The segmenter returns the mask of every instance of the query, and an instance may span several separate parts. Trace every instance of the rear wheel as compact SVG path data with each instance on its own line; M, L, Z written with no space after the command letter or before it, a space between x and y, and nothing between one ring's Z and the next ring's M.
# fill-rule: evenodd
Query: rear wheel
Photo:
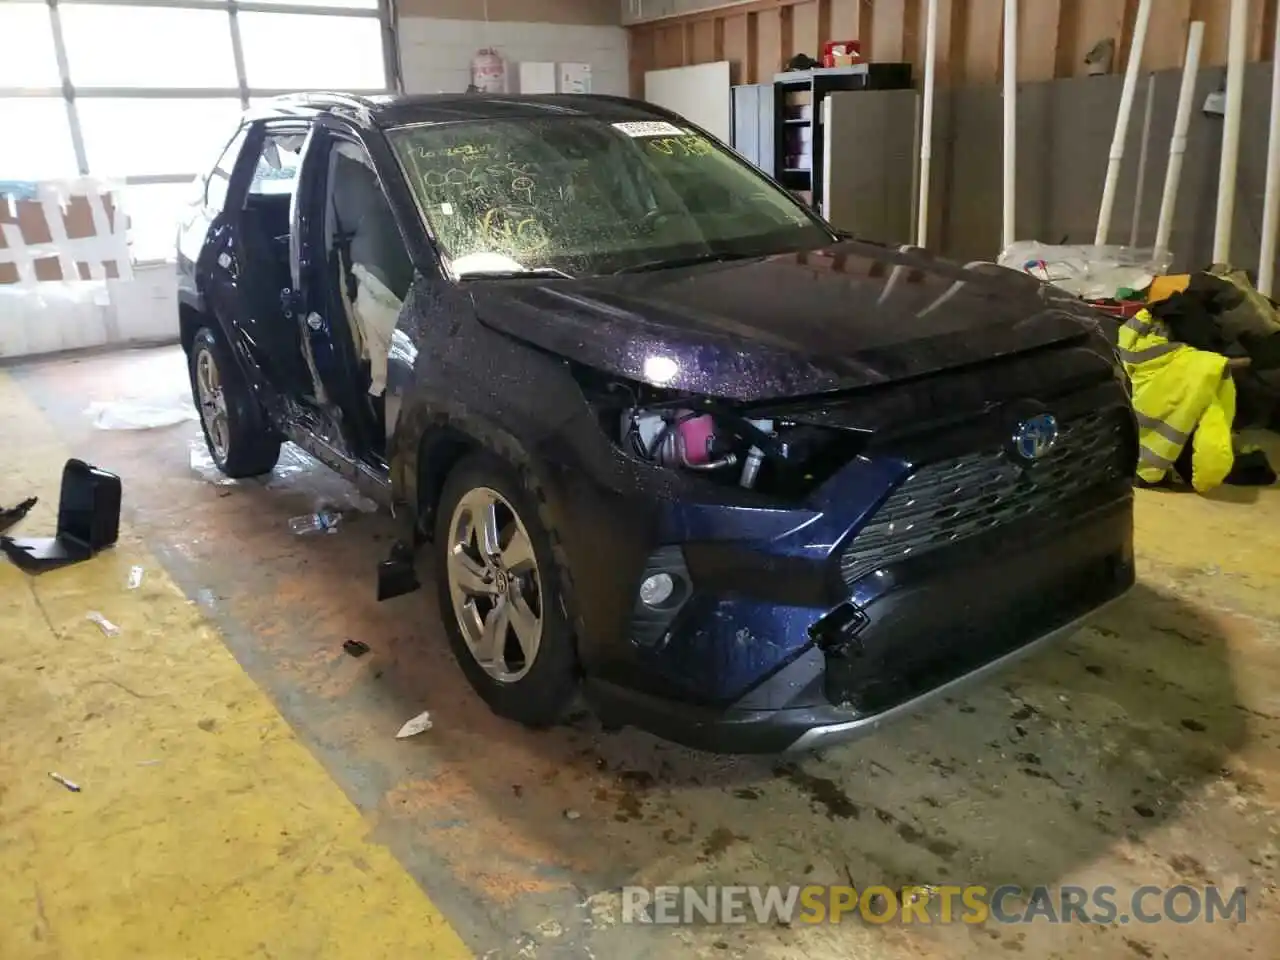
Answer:
M511 467L493 457L481 454L466 458L448 477L436 517L437 583L440 609L456 659L470 682L495 713L535 727L550 725L564 716L576 692L576 658L571 631L559 603L558 578L549 538L531 498Z
M219 470L231 478L251 477L269 472L278 462L281 440L266 425L260 409L224 344L213 330L206 327L199 330L194 337L189 358L189 370L194 400L200 413L202 427L209 452Z

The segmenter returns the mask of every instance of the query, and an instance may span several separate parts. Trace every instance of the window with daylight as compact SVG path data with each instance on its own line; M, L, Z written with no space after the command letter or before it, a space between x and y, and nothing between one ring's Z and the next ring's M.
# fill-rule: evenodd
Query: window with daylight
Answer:
M0 32L6 51L0 58L0 110L7 134L0 138L0 182L66 179L88 174L122 182L134 259L147 260L172 257L177 218L193 194L193 181L206 175L233 134L237 117L245 108L275 95L319 89L375 94L389 89L388 0L242 0L235 6L221 0L5 0L0 3Z

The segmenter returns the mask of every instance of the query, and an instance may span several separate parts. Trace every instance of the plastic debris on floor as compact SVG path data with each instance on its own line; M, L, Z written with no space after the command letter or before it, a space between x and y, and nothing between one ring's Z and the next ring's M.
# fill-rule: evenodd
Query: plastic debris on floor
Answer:
M379 509L377 503L359 493L355 487L333 473L295 444L287 443L282 446L278 462L270 474L261 477L239 480L227 477L218 470L203 439L198 437L190 442L190 468L200 479L215 485L229 487L250 485L272 490L304 492L312 494L314 498L313 513L318 514L328 511L340 515L354 513L375 513Z
M336 533L342 518L341 513L327 507L310 514L293 517L289 521L289 528L292 533L299 536L323 533L330 534Z
M269 475L245 481L230 478L221 473L215 464L203 438L197 438L190 441L190 466L195 473L208 482L219 485L234 485L246 482L262 486L270 486L304 474L320 464L295 444L287 443L282 446L277 464Z
M424 712L412 718L404 724L396 734L397 739L410 738L431 729L433 724L429 712Z
M120 635L120 628L114 624L98 611L91 611L86 614L86 619L97 624L105 636L114 637Z
M98 401L91 403L85 412L91 419L95 428L103 430L144 430L166 427L199 420L198 414L189 397L182 397L167 401L121 399L109 401Z
M1086 300L1120 299L1125 291L1145 290L1156 277L1166 273L1173 260L1167 252L1116 245L1060 245L1044 244L1037 241L1018 241L1006 248L997 259L1000 265L1028 274Z
M81 792L81 787L76 783L56 772L50 772L49 777L66 788L69 792Z
M197 439L190 442L190 468L202 479L212 484L229 486L236 485L239 481L225 476L219 472L213 460L203 439Z

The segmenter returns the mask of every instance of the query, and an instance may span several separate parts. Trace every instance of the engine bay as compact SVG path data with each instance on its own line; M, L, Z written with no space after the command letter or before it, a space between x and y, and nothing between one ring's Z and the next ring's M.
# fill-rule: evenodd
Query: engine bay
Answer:
M867 436L859 431L812 425L751 410L730 402L681 392L664 391L642 384L594 376L584 369L578 378L603 430L623 453L640 461L668 469L696 474L712 482L792 499L807 493L851 460L864 447Z

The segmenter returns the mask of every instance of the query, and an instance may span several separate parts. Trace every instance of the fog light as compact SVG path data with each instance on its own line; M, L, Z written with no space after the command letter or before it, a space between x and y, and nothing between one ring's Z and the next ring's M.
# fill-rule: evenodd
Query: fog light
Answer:
M645 578L641 583L639 592L640 598L647 606L659 606L666 602L673 594L675 585L672 577L666 573L658 573Z

